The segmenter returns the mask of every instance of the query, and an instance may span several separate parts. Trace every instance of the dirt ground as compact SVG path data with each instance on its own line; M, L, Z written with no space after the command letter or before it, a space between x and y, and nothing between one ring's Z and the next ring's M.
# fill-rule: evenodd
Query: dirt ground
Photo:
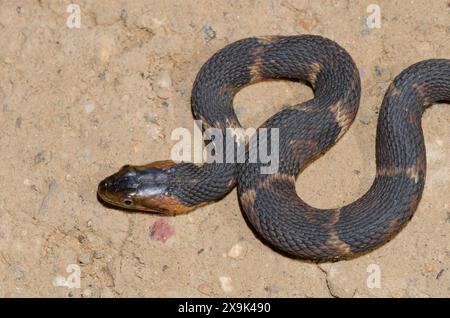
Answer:
M338 207L353 201L366 192L373 180L375 171L374 147L377 113L387 86L400 71L415 62L429 58L450 58L450 4L446 1L372 1L381 8L381 28L369 28L366 23L370 1L343 0L297 1L101 1L74 1L80 8L81 28L67 26L69 0L16 1L2 0L0 4L0 203L0 296L111 297L145 296L150 297L230 297L234 296L277 297L448 297L450 292L450 114L447 105L436 105L424 114L423 127L426 140L428 172L423 198L413 220L394 240L373 252L353 260L319 265L291 259L276 253L257 238L245 222L239 207L235 190L219 203L206 206L184 216L166 218L148 214L129 213L106 208L97 201L96 192L98 182L126 163L141 164L169 158L171 147L177 142L170 139L172 130L178 127L194 128L190 109L190 92L194 78L202 64L216 51L232 41L251 36L274 34L287 35L313 33L331 38L348 50L359 67L362 79L362 100L357 118L348 133L324 156L309 167L297 180L297 191L308 203L321 208ZM286 104L294 104L312 97L310 89L298 83L264 82L246 88L235 98L235 108L244 125L256 127Z

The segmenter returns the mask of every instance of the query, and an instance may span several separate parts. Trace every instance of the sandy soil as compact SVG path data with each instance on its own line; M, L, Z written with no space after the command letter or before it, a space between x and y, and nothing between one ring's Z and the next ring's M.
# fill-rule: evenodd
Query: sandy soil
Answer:
M168 158L174 142L170 137L172 129L183 126L193 131L193 120L190 111L190 90L196 73L209 56L229 42L249 36L273 34L319 34L335 40L348 50L360 68L363 90L360 112L351 129L335 147L305 171L297 181L297 190L307 202L318 207L337 207L355 200L369 188L375 173L374 146L377 114L384 92L395 75L414 62L428 58L450 58L450 9L448 1L375 1L381 8L382 24L380 30L366 27L368 1L201 1L82 1L74 1L81 7L81 28L66 27L68 1L0 1L0 162L0 296L112 297L145 296L170 296L377 297L433 297L450 295L450 114L446 105L437 105L425 114L423 124L427 147L428 173L423 198L413 220L394 240L374 252L350 261L319 265L294 260L278 254L257 239L244 220L234 191L223 200L183 216L171 218L106 209L96 199L97 182L125 163L139 164ZM299 84L268 81L245 88L235 99L236 111L244 124L256 126L283 105L296 103L313 96L308 88ZM379 271L381 283L376 289L370 283ZM76 286L77 267L81 271L80 288Z

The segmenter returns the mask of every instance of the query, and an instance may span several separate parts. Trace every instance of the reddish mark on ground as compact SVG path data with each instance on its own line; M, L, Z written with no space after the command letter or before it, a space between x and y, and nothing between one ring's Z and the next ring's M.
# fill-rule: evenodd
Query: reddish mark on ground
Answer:
M154 223L150 228L150 237L154 240L164 242L173 235L175 234L175 230L173 228L165 218L161 218L154 222Z

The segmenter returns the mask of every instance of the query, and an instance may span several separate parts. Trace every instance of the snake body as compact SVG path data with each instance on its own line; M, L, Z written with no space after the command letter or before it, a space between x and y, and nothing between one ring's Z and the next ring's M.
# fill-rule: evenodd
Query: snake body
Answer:
M228 163L210 163L199 165L186 162L160 161L142 166L125 166L118 172L99 183L98 194L105 201L121 207L168 214L184 213L206 203L220 199L237 185L240 204L248 221L260 236L275 249L295 257L319 261L329 261L350 258L377 248L391 239L411 218L419 203L424 187L426 168L426 155L421 123L422 112L436 101L450 101L450 60L438 59L425 60L410 66L398 75L387 89L379 113L376 137L376 176L371 187L363 196L352 203L337 209L317 209L304 202L295 192L295 178L308 164L329 149L347 130L355 118L360 100L360 81L358 69L349 54L334 41L315 35L296 36L277 36L243 39L230 44L217 52L203 65L194 82L191 101L194 118L202 120L204 128L213 127L222 130L242 127L233 109L233 97L243 86L265 79L281 79L298 80L308 83L314 91L314 99L283 109L268 119L261 127L279 129L279 170L274 174L261 174L262 162ZM246 145L249 151L258 144L251 143Z

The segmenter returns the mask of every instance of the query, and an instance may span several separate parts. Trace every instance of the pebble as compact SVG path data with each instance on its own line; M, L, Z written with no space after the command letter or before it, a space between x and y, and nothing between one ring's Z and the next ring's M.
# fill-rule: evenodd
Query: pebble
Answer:
M163 88L170 88L172 85L172 81L170 75L167 71L162 71L158 76L156 80L158 87Z
M208 296L212 296L214 293L213 289L210 285L206 283L201 283L203 284L198 285L197 290L202 294Z
M160 139L164 139L165 137L165 136L162 132L162 131L161 127L155 124L149 124L148 127L149 127L147 133L149 135L155 140Z
M26 274L26 272L24 270L18 269L15 272L15 276L16 280L21 280L25 278Z
M305 19L300 19L298 23L303 29L309 32L310 31L317 25L317 20L314 18L303 18Z
M86 253L79 255L79 260L80 264L86 265L90 263L91 261L91 255L87 253Z
M80 234L79 236L78 234L78 238L77 236L79 242L82 244L86 242L87 240L87 239L86 235L82 234Z
M445 271L445 269L442 269L437 273L436 278L438 280L441 278Z
M383 69L378 65L375 65L374 68L374 69L376 76L380 77L380 75L381 77L383 73Z
M330 268L327 272L326 281L327 279L327 284L330 294L335 297L353 297L355 292L356 288L344 282L346 281L341 278L342 273L334 268L334 266L330 266Z
M155 123L155 125L158 121L158 116L156 114L150 113L148 113L144 115L144 117L145 121L151 123Z
M100 259L104 257L105 255L105 253L101 250L96 250L95 252L94 250L93 257L96 259Z
M95 106L93 102L91 101L86 101L83 106L84 110L84 112L89 114L90 113L94 110Z
M360 116L359 120L362 124L367 125L371 122L370 117L367 115L364 115Z
M40 163L45 161L45 151L40 151L39 153L35 155L34 160L34 164L36 165Z
M210 42L212 40L216 38L216 33L214 29L208 24L205 24L201 29L202 35L203 33L203 37L206 42Z
M236 259L240 257L243 253L244 251L245 253L245 248L241 243L237 243L228 251L227 256L231 258Z
M222 289L225 293L231 293L233 290L232 285L232 281L230 277L226 276L220 276L219 279L220 285Z

